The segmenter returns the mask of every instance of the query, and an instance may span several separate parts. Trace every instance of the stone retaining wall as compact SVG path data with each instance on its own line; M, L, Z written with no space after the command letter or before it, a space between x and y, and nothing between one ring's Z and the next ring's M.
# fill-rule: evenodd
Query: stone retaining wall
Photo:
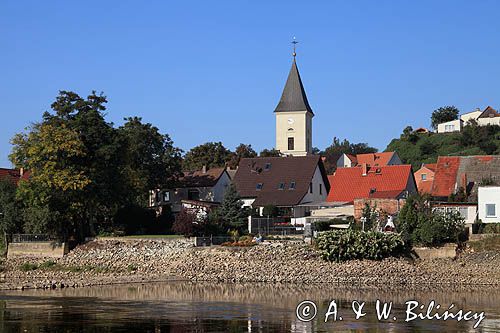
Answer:
M10 243L8 247L7 258L19 257L41 257L60 258L68 253L68 247L67 243L63 243L53 242L48 241L46 242L36 242L14 243Z
M447 243L440 247L433 248L425 247L415 247L414 250L420 259L435 259L452 258L456 258L456 244L452 243Z

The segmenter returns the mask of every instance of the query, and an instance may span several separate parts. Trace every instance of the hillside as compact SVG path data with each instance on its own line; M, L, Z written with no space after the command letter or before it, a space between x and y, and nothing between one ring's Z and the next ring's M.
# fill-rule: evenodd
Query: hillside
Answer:
M433 133L417 134L406 129L399 139L393 139L384 151L397 151L400 157L404 163L412 164L415 171L420 167L422 163L435 163L438 156L442 156L491 155L500 155L500 126L476 126L470 125L464 127L463 132L443 133Z

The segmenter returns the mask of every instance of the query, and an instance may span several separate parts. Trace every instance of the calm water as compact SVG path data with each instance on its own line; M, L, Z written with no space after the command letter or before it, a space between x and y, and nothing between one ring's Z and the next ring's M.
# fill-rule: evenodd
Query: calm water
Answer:
M217 284L176 282L138 285L127 285L43 291L12 291L0 293L0 332L335 332L495 332L500 331L500 290L458 291L423 290L419 291L393 291L380 288L337 288L326 286L250 284ZM406 304L410 299L427 305L432 299L441 305L441 313L454 303L454 310L462 309L477 312L485 311L485 318L477 329L473 329L476 320L462 321L414 320L405 324ZM302 322L296 316L296 306L305 299L315 302L317 309L317 316L309 322ZM390 319L377 321L375 306L377 299L393 303ZM365 316L356 321L351 305L354 300L365 303L363 310ZM325 314L333 299L337 305L337 321L333 321L333 316L325 323Z

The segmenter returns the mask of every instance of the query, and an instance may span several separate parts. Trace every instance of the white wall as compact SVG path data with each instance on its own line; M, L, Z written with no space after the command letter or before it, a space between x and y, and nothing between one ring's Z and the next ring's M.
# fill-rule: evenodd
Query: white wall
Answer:
M352 167L352 161L348 158L346 154L342 154L337 161L337 167Z
M301 204L313 202L325 202L328 194L318 165L316 167L312 181L313 187L313 193L310 193L309 190L300 203ZM320 183L322 188L322 192L320 195Z
M462 125L462 123L460 119L456 119L458 120L454 120L447 122L439 124L438 125L437 132L440 133L452 132L461 131ZM454 128L449 128L452 127Z
M466 113L460 116L460 119L464 122L464 126L469 120L473 119L476 120L482 113L482 111L480 110L476 111L474 111L467 113Z
M486 187L479 187L478 192L478 216L480 220L484 223L500 223L500 186L490 186ZM486 204L495 204L495 216L486 216Z
M493 117L491 118L480 118L476 121L478 121L478 125L482 126L491 125L500 125L500 117Z
M216 184L212 189L213 197L213 201L218 202L222 202L225 192L231 181L229 176L225 170L221 176Z

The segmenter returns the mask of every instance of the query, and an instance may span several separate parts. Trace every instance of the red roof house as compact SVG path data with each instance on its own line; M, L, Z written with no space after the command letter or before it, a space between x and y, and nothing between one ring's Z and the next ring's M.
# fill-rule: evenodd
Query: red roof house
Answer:
M435 163L431 164L422 164L421 168L414 173L415 178L418 190L421 193L431 193L431 188L433 183L436 166L438 164Z
M409 194L416 193L417 189L411 166L412 165L394 165L374 167L369 167L366 164L360 167L348 168L338 168L334 175L329 176L330 191L326 201L333 202L351 202L355 199L368 198L394 199L398 199L405 195L407 191Z

